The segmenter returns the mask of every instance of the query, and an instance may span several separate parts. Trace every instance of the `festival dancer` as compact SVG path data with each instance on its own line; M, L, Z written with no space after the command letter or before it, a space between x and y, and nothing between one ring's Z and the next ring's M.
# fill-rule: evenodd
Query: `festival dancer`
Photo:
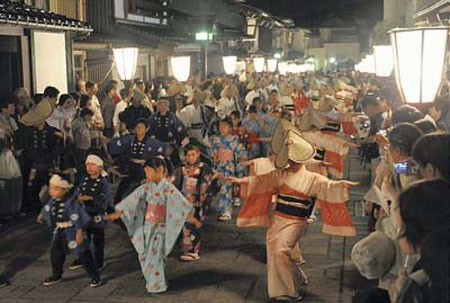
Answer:
M209 199L211 196L208 191L213 177L213 171L208 165L200 161L200 151L198 147L194 145L189 145L185 147L186 157L186 165L182 166L178 178L177 186L194 207L194 216L199 222L203 222L206 216L209 206ZM187 222L182 232L181 247L182 255L181 253L180 260L185 261L194 261L200 258L199 254L201 242L201 229L196 227L193 223Z
M269 297L290 302L300 301L304 298L299 292L299 286L302 272L298 265L302 257L297 245L303 231L307 225L307 215L312 203L312 198L316 198L321 207L324 225L323 232L334 235L345 236L352 236L356 234L345 203L348 199L348 187L358 184L350 181L332 181L321 175L308 171L305 166L306 162L314 157L315 149L313 145L301 136L300 132L284 119L278 126L272 142L272 149L276 156L275 161L276 170L266 174L242 178L229 177L227 180L232 183L241 184L242 189L246 194L246 200L236 222L239 227L264 226L268 227L267 236L267 253L268 287ZM272 220L269 215L272 195L278 195Z
M77 254L91 280L90 287L96 287L100 286L102 282L87 242L83 238L83 228L89 223L91 219L87 213L76 200L76 192L72 191L73 187L69 180L60 175L54 174L49 181L49 193L51 198L44 207L37 219L38 224L44 221L53 229L53 236L50 248L50 256L52 268L52 276L46 279L43 283L44 286L49 286L62 282L63 267L67 254L70 250Z
M90 245L92 238L94 249L94 257L96 266L100 272L104 267L105 230L107 221L103 218L105 218L108 205L111 205L111 192L107 178L107 174L104 168L104 162L100 157L94 154L89 154L86 160L86 169L87 175L81 181L77 188L78 194L77 199L91 218L91 220L85 228L84 230L87 240L87 245ZM77 269L83 266L80 260L76 259L69 268L72 269Z
M168 286L166 279L164 260L170 253L186 221L193 223L200 227L201 223L192 216L193 206L165 177L166 165L163 157L149 158L144 165L148 183L143 184L116 206L116 212L107 216L112 219L120 217L127 228L131 240L137 252L142 271L146 282L146 288L148 292L153 293L165 292Z
M263 130L260 119L258 119L257 107L255 105L251 105L249 108L247 117L242 120L242 125L247 135L248 135L246 145L249 154L249 158L252 159L259 157L261 154L261 149L262 145L259 139L261 134ZM257 99L260 101L260 97L254 99Z
M245 161L245 154L241 145L236 137L232 135L232 122L227 118L220 121L219 126L220 135L213 137L211 147L216 171L226 177L235 176L239 177L244 175L244 167L241 163ZM232 190L233 188L232 184L221 181L221 187L218 195L219 199L218 203L219 219L221 221L227 221L232 219L232 200L233 194Z
M141 181L145 179L144 165L145 159L159 155L164 155L166 152L166 145L155 139L150 138L147 134L148 132L148 123L146 119L137 119L135 126L135 135L126 135L122 137L114 139L109 143L108 150L112 156L122 156L126 162L127 170L126 177L122 178L119 184L114 201L116 205L120 201L133 184L140 184Z

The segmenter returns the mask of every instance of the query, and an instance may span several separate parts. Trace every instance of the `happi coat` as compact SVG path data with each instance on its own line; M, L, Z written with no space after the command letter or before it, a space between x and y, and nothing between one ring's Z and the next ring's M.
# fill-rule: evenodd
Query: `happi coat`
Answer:
M137 252L142 271L146 282L147 291L153 293L157 293L166 291L168 286L164 270L164 260L170 253L187 219L188 215L192 212L193 208L192 204L167 180L163 179L160 183L146 183L137 188L135 191L116 206L116 211L124 211L121 219L127 228L129 236Z

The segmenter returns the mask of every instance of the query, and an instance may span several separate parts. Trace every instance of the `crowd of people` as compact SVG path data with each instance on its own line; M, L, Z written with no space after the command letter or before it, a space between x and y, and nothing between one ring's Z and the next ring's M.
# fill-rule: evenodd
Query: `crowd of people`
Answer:
M172 79L147 83L140 79L122 83L112 80L98 88L96 83L79 81L74 93L62 94L51 85L31 98L24 88L17 88L10 97L0 100L0 178L4 183L0 200L0 229L19 216L36 215L39 223L46 222L52 231L51 254L52 275L42 283L47 286L61 282L66 255L71 251L77 255L69 269L84 268L95 288L102 284L100 274L105 265L105 230L109 222L115 222L126 230L136 250L148 292L157 293L168 290L164 261L180 238L181 261L197 261L201 256L202 226L213 205L219 221L230 221L235 215L239 227L267 227L267 267L269 298L292 302L304 299L298 286L309 283L299 242L307 224L317 221L316 212L320 210L324 233L336 236L355 236L356 232L347 208L349 188L358 184L345 180L344 164L350 149L358 149L361 159L372 172L372 186L365 198L371 234L353 246L352 258L363 276L380 281L379 287L358 292L359 302L407 302L411 296L422 298L423 302L449 302L449 209L446 205L450 192L450 96L444 86L430 109L402 104L391 82L349 71L324 74L314 72L283 75L271 73L252 74L244 72L235 76L211 76L202 81L193 75L185 84ZM6 277L1 277L0 285L7 285Z

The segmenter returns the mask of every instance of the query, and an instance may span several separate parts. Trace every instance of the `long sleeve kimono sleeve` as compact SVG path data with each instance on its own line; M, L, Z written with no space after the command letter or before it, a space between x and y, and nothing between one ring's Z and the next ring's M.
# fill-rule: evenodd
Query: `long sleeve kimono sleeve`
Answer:
M356 235L356 231L349 213L346 202L349 200L348 189L343 184L338 181L332 181L325 177L316 174L316 178L311 189L311 196L316 197L317 199L318 206L321 210L321 216L323 223L323 227L322 232L329 235L349 237Z
M144 224L146 207L146 203L145 201L147 193L143 184L118 204L116 206L116 211L124 211L121 217L122 222L124 223L127 229L129 237L139 255L143 254L145 252L144 233Z
M235 172L236 177L241 177L245 174L246 170L243 164L242 164L246 159L247 158L245 152L245 150L242 144L236 139L236 146L234 150Z
M245 200L237 219L237 227L268 227L270 223L270 209L272 196L278 192L280 184L279 183L282 178L280 171L273 171L264 175L248 177L248 183L241 184L241 192Z

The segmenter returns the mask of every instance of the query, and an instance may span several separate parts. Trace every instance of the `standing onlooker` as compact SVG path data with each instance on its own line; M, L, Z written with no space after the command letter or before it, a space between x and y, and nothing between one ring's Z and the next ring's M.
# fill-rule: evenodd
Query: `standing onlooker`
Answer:
M439 130L440 129L446 131L450 131L450 100L446 99L442 97L438 97L434 102L432 107L430 111L430 114L435 122Z
M93 114L94 123L103 126L104 123L102 114L101 110L101 106L99 101L96 95L98 92L98 85L95 83L88 81L86 84L87 96L88 94L90 101L90 105L89 103L88 108L92 110Z
M2 125L4 130L6 131L6 135L10 137L11 136L13 135L16 130L17 132L18 127L16 121L11 117L14 115L15 111L15 106L13 100L9 98L4 99L0 100L0 125Z
M114 132L113 125L113 120L115 109L114 96L116 95L116 91L113 84L108 84L105 89L106 96L101 106L102 115L104 120L104 134L107 138L112 136Z
M128 131L133 132L134 129L139 118L143 118L148 119L151 115L150 109L142 104L143 100L145 99L145 95L140 91L136 89L132 95L132 104L129 106L119 115L120 121L124 123Z
M120 92L121 97L121 101L120 102L116 104L113 118L112 122L113 122L114 133L114 137L116 137L120 136L121 129L122 127L121 122L119 118L119 116L128 106L129 100L130 102L130 97L128 94L128 90L124 88Z
M90 134L91 122L93 116L93 112L87 108L83 108L80 113L79 117L75 119L72 125L72 130L75 148L75 152L77 163L77 171L76 180L79 181L81 177L84 173L85 167L85 161L88 153L91 146L91 138Z

